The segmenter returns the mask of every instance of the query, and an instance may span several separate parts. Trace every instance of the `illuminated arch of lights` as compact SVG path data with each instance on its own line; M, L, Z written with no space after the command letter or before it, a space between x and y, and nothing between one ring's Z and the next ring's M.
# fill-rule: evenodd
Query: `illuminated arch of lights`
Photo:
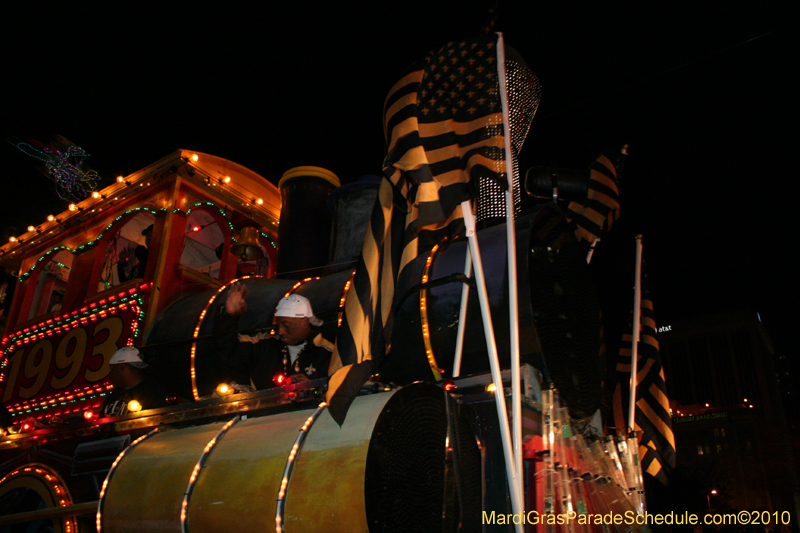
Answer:
M276 524L276 533L284 533L284 512L287 488L294 464L311 426L322 412L328 404L323 401L318 407L306 420L304 424L300 429L294 444L289 453L282 478L277 500L275 520Z
M205 316L218 295L222 292L229 286L235 283L256 276L243 276L245 277L235 279L221 286L211 297L208 301L200 314L192 335L192 339L197 339L202 324ZM192 392L194 400L199 400L200 398L196 383L196 371L195 362L197 343L193 340L190 351L190 372L192 388Z
M18 468L0 479L0 493L2 493L5 485L17 479L28 477L32 477L44 483L54 501L54 503L61 507L66 507L72 505L72 498L68 490L67 486L57 473L50 468L41 464L35 463ZM73 533L77 532L77 525L74 517L62 517L65 532L69 533Z
M224 209L221 208L212 201L201 201L195 202L187 206L186 212L178 208L174 209L173 213L180 214L187 216L190 214L195 207L212 207L218 211L227 223L232 233L234 231L234 227L232 223L229 219Z
M188 533L188 507L190 498L200 472L207 458L212 450L234 424L241 420L241 415L239 415L226 423L208 443L205 447L192 472L182 501L180 517L182 533Z
M73 249L63 245L57 246L45 252L24 274L20 275L19 279L22 283L27 280L40 263L46 259L52 254L62 250L66 250L72 253L73 255L97 244L102 238L105 233L120 220L127 215L142 211L151 213L155 216L166 211L165 209L156 209L145 207L138 207L122 213L118 216L102 230L98 236L93 240L85 243L77 248Z
M287 298L289 296L298 288L302 285L310 281L316 280L321 278L318 276L316 277L312 277L306 278L298 282L294 285L284 294L283 298Z
M260 235L268 240L274 249L277 249L277 246L274 240L270 235L263 231L259 230Z
M97 532L102 533L102 513L104 505L106 492L110 481L114 474L120 462L128 452L144 440L155 434L159 431L159 428L155 428L150 432L135 439L130 445L120 452L120 453L112 464L102 485L99 497L96 519Z
M437 381L441 380L444 370L439 368L433 352L430 336L430 331L427 310L427 289L420 290L420 312L422 332L423 336L427 359L434 376ZM434 256L439 248L439 245L435 245L426 261L423 271L421 282L423 284L427 283L431 266L433 261Z
M176 208L173 212L188 216L195 207L212 207L218 211L227 223L231 231L231 241L234 242L233 233L235 230L233 224L230 220L225 210L213 202L204 200L192 203L188 206L186 211ZM263 231L258 230L259 234L268 241L273 248L277 250L277 246L272 236Z

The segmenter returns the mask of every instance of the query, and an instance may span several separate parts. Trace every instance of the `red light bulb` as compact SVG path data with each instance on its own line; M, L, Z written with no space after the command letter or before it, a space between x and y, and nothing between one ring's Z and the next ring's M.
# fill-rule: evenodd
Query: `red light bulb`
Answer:
M292 382L291 378L286 374L282 372L274 374L273 381L276 386L288 385Z

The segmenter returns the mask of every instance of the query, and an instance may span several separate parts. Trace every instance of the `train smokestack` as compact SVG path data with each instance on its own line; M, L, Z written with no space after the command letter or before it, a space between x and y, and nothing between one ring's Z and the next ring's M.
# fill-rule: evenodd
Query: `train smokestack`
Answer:
M312 166L301 166L292 168L284 173L279 183L282 200L281 212L279 221L277 271L276 277L288 279L303 279L308 277L322 275L324 266L328 263L329 239L331 231L331 215L326 206L326 200L331 191L340 186L340 181L334 173L326 169Z

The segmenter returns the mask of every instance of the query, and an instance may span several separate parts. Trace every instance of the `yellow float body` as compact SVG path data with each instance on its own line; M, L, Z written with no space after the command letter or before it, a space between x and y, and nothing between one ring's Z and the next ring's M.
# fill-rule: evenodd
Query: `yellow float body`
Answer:
M314 410L303 410L244 420L233 425L214 445L196 479L187 506L186 531L196 532L247 531L276 531L276 502L287 462L300 430ZM286 492L283 523L287 532L368 532L364 495L364 483L367 453L375 424L385 405L395 392L391 392L356 398L341 429L325 409L309 428L306 439L297 455ZM102 530L107 533L181 531L181 507L193 470L204 450L225 424L219 423L156 433L130 449L112 472L102 505Z
M109 474L108 483L100 503L102 532L161 532L280 531L283 526L287 533L321 531L351 533L377 531L444 530L452 530L436 523L457 525L459 512L453 498L456 494L456 476L461 478L462 508L477 513L480 508L481 462L477 443L463 416L457 415L455 404L443 390L431 384L416 383L400 389L356 398L340 428L325 409L313 409L315 402L307 402L307 409L154 433L127 448ZM286 477L282 514L277 512L279 495L289 459L293 467ZM203 465L192 478L198 464Z

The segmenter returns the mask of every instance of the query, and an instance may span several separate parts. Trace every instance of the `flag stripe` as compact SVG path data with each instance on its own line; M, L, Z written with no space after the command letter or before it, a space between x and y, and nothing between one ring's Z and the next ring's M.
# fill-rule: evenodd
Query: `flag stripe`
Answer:
M619 218L620 210L616 171L614 165L605 155L601 155L593 164L590 169L590 176L586 200L580 201L571 201L566 210L567 216L577 224L576 235L581 239L593 242L599 238L610 229L614 222Z
M399 135L396 139L392 141L390 148L395 151L401 151L405 154L403 158L394 162L397 169L406 171L415 170L420 167L420 160L424 155L424 151L420 145L419 135L417 131L412 131L417 125L415 119L410 118L401 122L393 131ZM394 184L395 178L390 175L390 181Z
M461 143L465 145L472 144L485 139L495 137L503 138L502 131L498 131L496 124L502 122L502 115L498 113L489 117L485 117L468 122L445 121L434 123L421 123L419 127L420 137L426 140L426 145L435 148L446 144Z
M651 369L655 363L653 359L648 359L642 362L645 363L637 368L637 383L643 383L646 379ZM646 359L642 357L638 357L640 361Z
M393 135L398 135L398 138L402 137L404 132L408 133L414 131L418 131L416 128L412 129L406 124L404 128L398 129L401 124L407 123L417 123L416 113L415 115L417 97L416 92L417 83L406 88L413 91L397 100L387 112L388 119L387 122L387 129L393 132Z
M651 459L650 462L645 471L649 474L654 477L658 477L661 471L662 467L660 463L657 459ZM651 453L647 454L651 456Z
M462 157L456 157L444 160L437 163L431 164L431 170L435 171L437 176L441 176L447 178L452 175L462 175L465 170L469 171L473 166L480 166L486 168L490 168L496 164L497 158L503 156L503 150L492 147L482 147L465 153Z
M341 368L341 370L330 377L329 382L329 387L337 388L345 381L347 376L352 369L354 365L348 365Z
M671 425L666 422L653 410L648 402L643 399L636 401L636 405L647 418L659 431L663 435L664 435L669 442L674 444L674 436L671 427Z
M437 170L437 165L441 165L446 169L448 161L452 168L457 168L461 170L467 168L467 163L473 155L478 154L495 161L503 157L503 139L494 137L489 140L494 144L489 146L485 141L476 143L464 144L460 146L445 146L438 148L427 150L428 163L431 165L431 170L439 179L447 184L446 177L438 176L442 173Z
M397 102L401 100L407 101L408 97L411 97L411 102L416 104L417 98L417 92L419 84L422 78L423 72L418 70L408 74L394 86L386 100L384 106L386 110L386 117L391 117L398 108Z
M665 393L654 383L648 389L650 393L665 412L669 413L669 402L667 397Z

